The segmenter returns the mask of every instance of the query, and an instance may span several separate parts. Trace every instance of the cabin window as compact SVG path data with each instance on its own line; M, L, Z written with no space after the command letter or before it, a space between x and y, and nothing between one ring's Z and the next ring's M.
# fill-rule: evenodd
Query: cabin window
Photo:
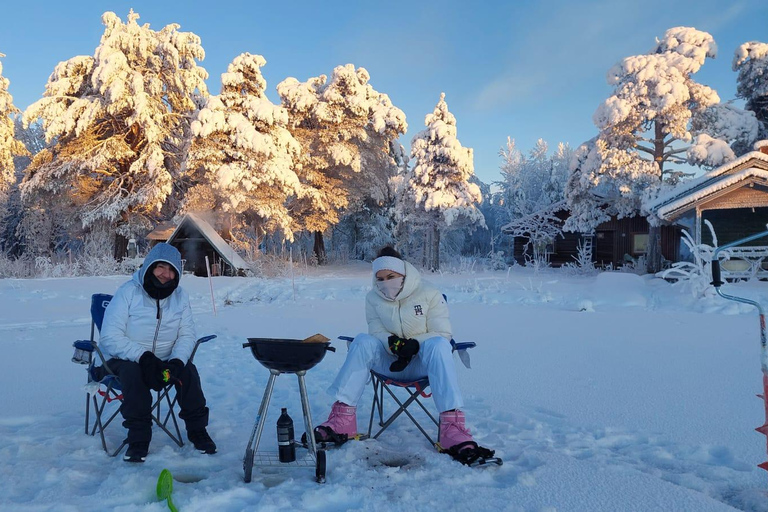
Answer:
M632 236L632 250L633 254L642 254L646 253L647 249L648 239L648 233L633 233Z
M555 253L555 238L550 238L552 239L547 239L539 240L534 243L536 252L539 254L549 255Z

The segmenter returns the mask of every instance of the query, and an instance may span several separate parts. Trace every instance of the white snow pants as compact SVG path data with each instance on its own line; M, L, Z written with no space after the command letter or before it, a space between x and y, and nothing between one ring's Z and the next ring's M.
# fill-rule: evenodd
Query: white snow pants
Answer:
M426 376L429 378L431 391L438 411L442 412L463 407L463 400L458 385L454 361L449 340L439 336L427 339L421 345L418 353L402 372L390 372L389 367L397 358L387 352L380 340L366 333L361 333L355 337L349 348L346 359L333 383L328 389L328 393L335 396L336 400L356 407L370 378L370 369L399 381L415 381Z

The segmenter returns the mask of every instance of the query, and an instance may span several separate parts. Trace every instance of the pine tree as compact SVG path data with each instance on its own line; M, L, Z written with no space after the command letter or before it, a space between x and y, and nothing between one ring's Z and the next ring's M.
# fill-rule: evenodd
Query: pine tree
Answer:
M186 163L187 177L194 184L186 198L184 210L222 211L229 219L230 230L243 232L252 228L257 236L256 245L265 235L277 233L284 239L293 240L294 221L287 205L289 198L303 197L303 188L295 171L295 163L300 151L300 146L287 129L288 115L284 108L272 104L265 94L266 83L260 69L267 63L262 56L243 53L234 59L222 77L222 86L220 95L209 97L204 108L200 110L191 128L194 135Z
M592 231L606 215L616 214L620 217L637 213L649 214L642 210L643 198L651 198L657 193L666 177L673 181L681 178L681 171L664 167L668 163L714 167L735 158L728 141L714 137L703 117L707 109L721 101L714 90L693 80L692 76L701 68L707 58L715 58L717 48L711 34L686 27L668 29L649 54L627 57L609 72L608 79L615 91L595 112L594 121L600 132L596 140L582 147L573 167L574 176L569 179L567 195L572 214L564 226L566 230ZM649 216L650 228L647 258L648 272L657 272L661 265L659 220ZM594 211L607 205L608 210L601 212ZM742 116L741 120L749 121L749 116Z
M371 169L363 165L364 159L363 152L374 147L384 151L388 150L388 142L407 130L404 113L392 104L387 95L378 92L369 84L370 76L364 68L356 68L351 64L334 68L330 80L324 75L301 82L294 78L285 79L277 87L283 105L289 112L289 129L301 145L301 164L298 172L301 182L308 188L307 195L292 201L290 205L300 229L315 233L314 251L319 263L325 262L323 232L339 222L341 211L348 207L352 191L361 189L360 184L369 177Z
M1 219L11 186L16 182L14 156L28 155L28 152L21 141L17 139L13 115L20 113L13 103L12 95L8 92L9 80L2 76L2 65L0 62L0 217ZM6 56L0 53L0 57Z
M737 86L737 97L746 100L746 108L755 113L760 125L760 130L757 138L761 140L768 140L768 44L756 40L742 44L735 52L732 66L734 71L738 71Z
M205 57L199 37L190 32L180 32L177 24L171 24L158 31L137 23L139 15L131 11L125 24L111 11L101 16L106 29L93 56L78 56L57 65L46 86L44 97L29 107L23 115L26 123L40 118L46 133L46 140L55 144L36 155L25 176L22 186L23 197L27 202L44 201L59 195L75 209L84 227L103 221L112 223L119 235L128 236L133 232L149 229L153 220L171 193L176 170L179 164L179 151L201 95L207 95L205 70L196 63Z
M440 255L440 231L451 227L456 228L463 223L470 226L485 226L482 214L476 206L482 199L479 187L470 181L474 171L472 148L463 148L457 138L456 120L445 102L445 94L441 93L440 99L433 112L425 117L426 129L414 136L411 145L411 156L415 165L406 181L407 196L414 205L413 212L409 217L410 223L417 229L423 230L426 234L425 253L427 266L435 270L439 269Z

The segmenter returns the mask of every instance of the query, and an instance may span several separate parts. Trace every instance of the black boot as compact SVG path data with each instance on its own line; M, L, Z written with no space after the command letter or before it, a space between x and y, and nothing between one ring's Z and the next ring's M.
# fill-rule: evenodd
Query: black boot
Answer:
M200 453L210 454L216 454L217 448L214 442L209 435L206 429L203 428L198 430L188 431L188 439Z
M123 460L127 462L138 463L143 463L145 460L148 453L149 443L147 442L135 442L129 444L125 454Z

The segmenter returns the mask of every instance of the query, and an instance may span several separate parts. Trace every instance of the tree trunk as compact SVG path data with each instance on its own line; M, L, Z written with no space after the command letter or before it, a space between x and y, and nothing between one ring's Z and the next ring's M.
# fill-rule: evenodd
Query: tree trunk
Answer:
M318 265L325 265L327 258L324 243L323 233L317 230L314 234L314 243L313 250L317 259Z
M121 261L127 254L128 240L125 236L115 233L115 240L113 257L118 261Z
M661 227L652 225L649 228L649 233L646 251L646 272L653 275L661 270L662 257L661 248ZM656 122L654 124L655 137L654 142L654 160L658 165L660 172L660 180L663 180L664 150L664 134L660 123Z
M439 228L434 225L431 240L431 270L435 271L439 270L440 250L440 235Z
M662 266L661 237L661 226L650 225L646 255L646 270L650 275L660 271Z

